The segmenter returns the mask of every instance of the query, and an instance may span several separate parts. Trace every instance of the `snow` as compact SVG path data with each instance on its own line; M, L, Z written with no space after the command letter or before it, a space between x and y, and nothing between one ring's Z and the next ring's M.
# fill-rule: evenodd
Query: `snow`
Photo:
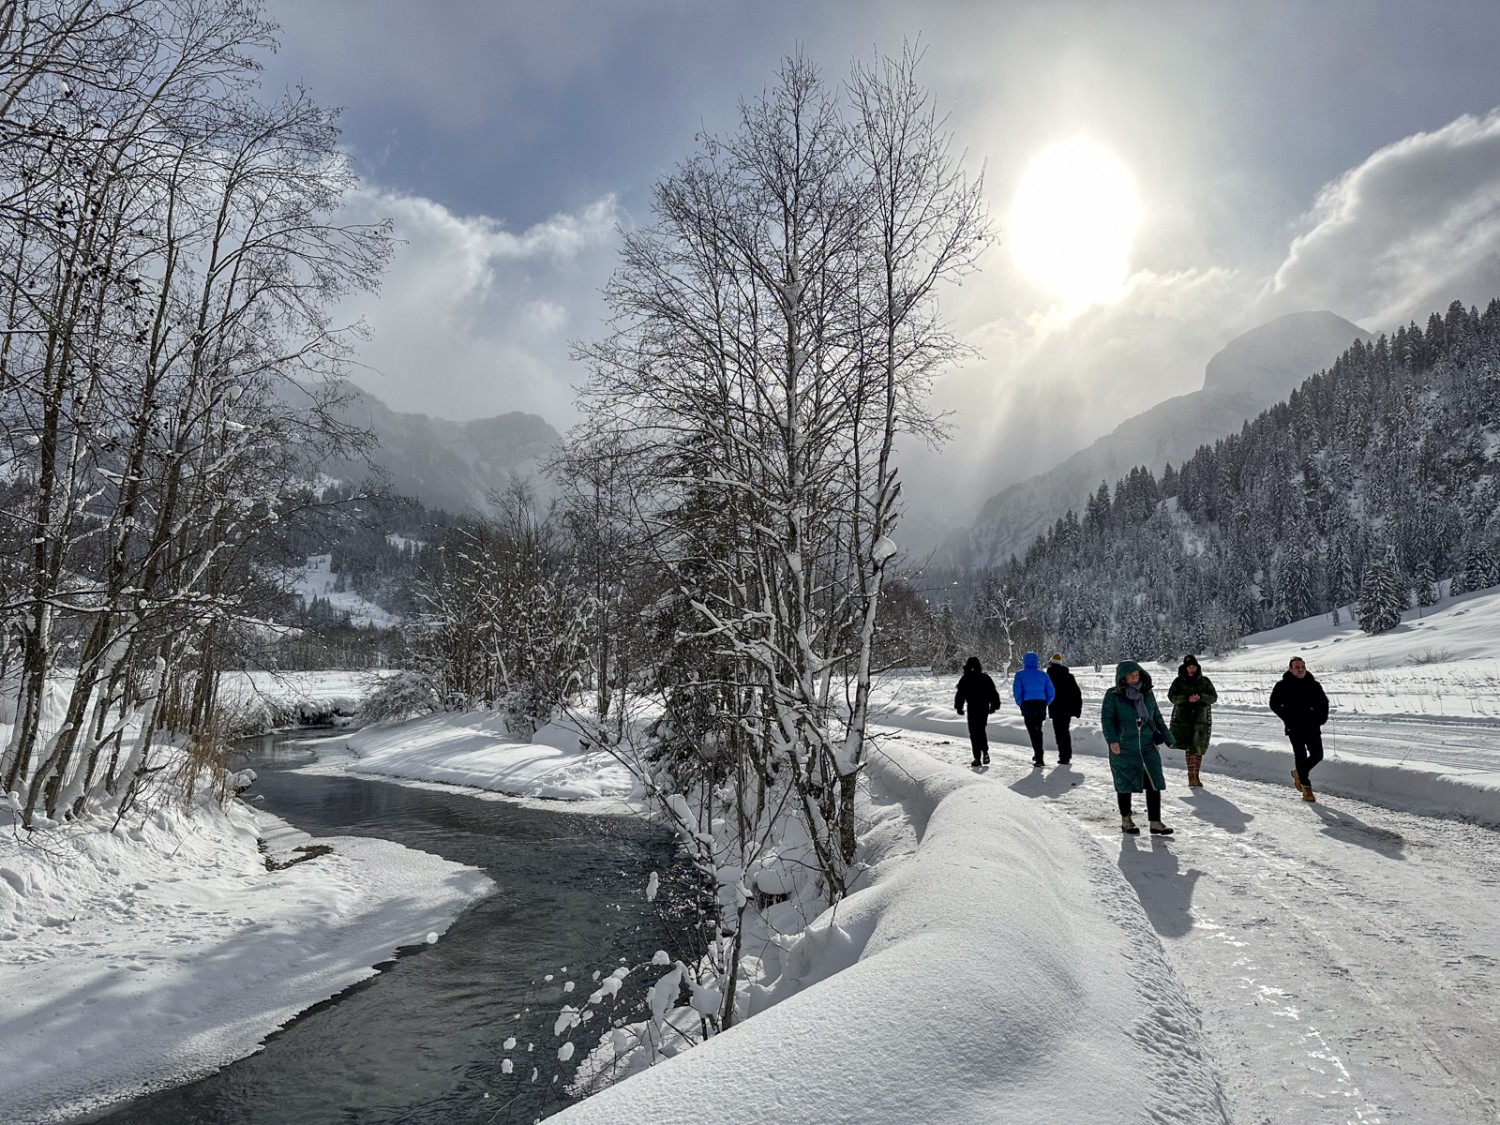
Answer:
M1094 712L1111 670L1076 669L1086 698L1072 766L1033 770L1023 725L1007 708L991 722L992 768L970 772L965 722L951 710L954 678L901 673L880 682L860 818L863 877L841 903L809 922L768 910L748 949L747 1017L730 1030L563 1111L558 1121L1080 1122L1486 1122L1500 1103L1500 1027L1491 1002L1500 989L1500 849L1488 824L1500 821L1500 591L1447 599L1378 638L1317 618L1258 636L1222 659L1200 654L1221 695L1202 791L1182 787L1182 756L1169 753L1164 818L1178 829L1172 839L1122 836ZM394 947L440 934L456 908L487 885L480 874L372 840L334 840L334 854L266 873L246 809L146 823L139 841L71 827L53 833L67 847L48 855L1 844L0 1093L11 1120L56 1120L144 1084L173 1081L243 1053L288 1014L364 975ZM442 715L343 736L315 769L618 809L640 808L628 771L560 725L517 742L496 714ZM1292 654L1304 655L1333 701L1316 804L1303 803L1289 784L1290 750L1264 700ZM566 1007L539 1052L599 1074L621 1034ZM666 985L649 993L669 1020L695 1021ZM305 838L280 825L260 830L280 857ZM653 973L681 978L682 967L663 951ZM619 970L596 979L601 994L620 990ZM1176 664L1147 666L1163 689Z
M326 773L344 772L402 782L458 787L483 796L503 796L568 802L592 812L628 812L639 808L631 799L638 789L631 772L608 753L587 746L577 732L557 722L543 727L527 742L510 737L503 716L492 712L438 714L399 724L373 726L352 734L343 745L344 756L331 746L318 761L303 772Z
M1202 790L1183 789L1180 757L1170 772L1163 816L1179 830L1172 839L1122 836L1096 721L1076 725L1074 765L1034 771L1020 719L1004 714L991 727L996 764L982 775L961 768L970 753L963 722L951 709L953 677L895 676L882 683L861 838L870 881L800 933L751 952L763 960L756 1012L728 1032L564 1111L559 1122L807 1120L877 1124L918 1121L1490 1121L1500 1100L1500 1027L1490 1001L1500 987L1500 854L1493 831L1454 818L1468 816L1500 824L1500 721L1497 703L1500 592L1455 599L1379 639L1314 620L1261 636L1223 662L1205 658L1205 670L1244 702L1216 708L1216 737ZM1290 751L1264 700L1290 655L1307 654L1335 700L1329 743L1341 742L1314 775L1321 802L1304 804L1289 785ZM1469 684L1477 706L1463 721L1419 711L1424 685L1413 673ZM1469 731L1463 768L1418 760L1433 750L1411 742L1432 729ZM1097 700L1108 674L1081 670L1086 699ZM1402 709L1411 726L1379 740L1370 728L1398 727ZM1318 652L1353 653L1348 663L1316 663ZM1422 664L1429 646L1449 653L1443 666ZM1391 804L1445 814L1441 820L1392 810Z
M312 839L275 818L233 801L224 811L205 804L127 818L115 832L107 819L24 835L0 813L0 950L0 1099L9 1125L63 1121L140 1093L194 1079L257 1050L263 1039L297 1013L369 976L399 948L437 939L467 903L493 889L482 872L382 840L338 837L317 840L333 850L298 863ZM268 871L267 857L290 866Z
M351 624L361 627L389 628L399 624L399 618L352 591L335 591L337 577L331 570L332 554L308 555L304 570L290 579L289 591L301 595L305 607L316 597L325 599L336 612L349 614Z
M1368 635L1347 624L1334 627L1324 615L1246 638L1243 647L1219 659L1202 653L1203 668L1219 692L1209 764L1214 771L1280 785L1290 769L1290 752L1280 724L1267 707L1268 696L1293 655L1302 655L1330 698L1330 723L1324 728L1325 760L1317 772L1318 790L1407 810L1469 818L1500 826L1500 591L1492 590L1445 599L1437 606L1408 611L1401 625L1385 634ZM907 675L884 679L872 696L872 709L890 725L964 737L964 721L952 711L953 677ZM1072 668L1085 696L1084 714L1072 727L1078 755L1099 757L1104 751L1098 728L1097 703L1113 674L1112 668ZM991 721L991 740L1020 745L1028 743L1019 715L1005 709ZM1162 698L1178 665L1144 661Z
M790 995L698 1048L596 1095L555 1118L566 1123L804 1120L869 1124L917 1122L1224 1121L1220 1083L1202 1037L1201 1020L1122 881L1112 877L1098 844L1004 787L891 742L871 758L872 817L884 822L877 852L912 852L774 954L780 966L769 987Z
M359 671L322 670L318 671L226 671L221 678L220 699L224 706L235 713L239 729L259 732L284 726L303 725L356 714L361 704L382 678L395 674L388 670Z

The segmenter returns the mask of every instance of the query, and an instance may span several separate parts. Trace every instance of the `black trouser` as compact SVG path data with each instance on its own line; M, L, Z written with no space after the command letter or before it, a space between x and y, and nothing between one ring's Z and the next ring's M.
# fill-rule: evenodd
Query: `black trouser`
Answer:
M969 733L972 747L974 764L980 764L984 758L988 758L988 746L986 725L988 716L982 713L976 714L972 705L967 716Z
M1159 790L1148 787L1145 792L1148 818L1152 821L1161 821L1161 794ZM1132 816L1132 793L1126 793L1117 793L1117 802L1121 816Z
M1324 755L1320 730L1316 728L1305 730L1292 729L1288 731L1295 759L1296 768L1300 781L1305 785L1309 784L1309 772L1323 760Z
M1058 762L1065 763L1070 762L1072 751L1071 733L1069 728L1072 716L1064 714L1052 715L1052 724L1058 752Z
M1043 754L1043 724L1046 717L1047 705L1044 700L1026 700L1021 703L1021 709L1034 754L1034 760L1040 762Z

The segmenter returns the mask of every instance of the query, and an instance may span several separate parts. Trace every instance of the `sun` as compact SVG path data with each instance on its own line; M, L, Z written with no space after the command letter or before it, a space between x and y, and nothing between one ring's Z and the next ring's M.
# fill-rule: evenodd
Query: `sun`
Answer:
M1138 222L1139 203L1133 176L1108 150L1092 142L1080 139L1055 144L1034 157L1023 175L1011 209L1010 240L1014 260L1021 271L1076 309L1113 300L1121 296L1129 269L1128 255Z

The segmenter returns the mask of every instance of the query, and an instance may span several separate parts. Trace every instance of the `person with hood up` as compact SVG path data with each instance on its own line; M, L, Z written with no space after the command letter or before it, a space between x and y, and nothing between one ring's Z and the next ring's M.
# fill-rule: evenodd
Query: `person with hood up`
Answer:
M1202 787L1200 768L1209 744L1212 726L1211 707L1217 702L1217 693L1210 679L1204 676L1196 656L1186 655L1166 695L1173 706L1170 728L1173 741L1185 751L1189 787Z
M1043 722L1046 718L1049 705L1055 700L1056 692L1051 678L1039 668L1039 658L1035 652L1026 652L1023 657L1023 667L1014 675L1012 687L1014 700L1021 710L1034 753L1033 767L1043 766Z
M1173 835L1173 830L1161 821L1161 793L1164 781L1158 744L1173 745L1170 732L1153 697L1151 677L1135 661L1124 661L1117 664L1114 686L1105 692L1101 713L1101 724L1109 749L1109 761L1115 787L1123 832L1138 836L1139 830L1133 821L1132 794L1144 789L1151 835Z
M1049 707L1058 753L1058 764L1070 763L1072 751L1071 733L1069 729L1071 719L1081 717L1082 707L1082 695L1078 684L1060 652L1053 652L1045 673L1053 684L1055 695Z
M990 762L988 747L986 727L988 716L999 709L1001 702L996 685L991 677L983 671L978 656L971 656L965 664L955 695L955 706L958 713L964 716L967 707L968 730L970 735L974 768Z
M1310 785L1309 772L1324 759L1320 728L1329 720L1329 701L1322 687L1307 669L1304 659L1297 655L1291 659L1287 671L1271 692L1268 705L1283 720L1285 732L1292 744L1295 766L1292 772L1292 778L1304 801L1314 802L1316 798Z

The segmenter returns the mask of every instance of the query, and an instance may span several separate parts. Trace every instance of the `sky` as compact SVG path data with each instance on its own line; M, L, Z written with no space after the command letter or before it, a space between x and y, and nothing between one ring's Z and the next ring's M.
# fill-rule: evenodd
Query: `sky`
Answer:
M768 87L782 58L800 49L835 82L858 60L917 41L926 49L921 71L972 173L982 173L996 237L975 275L940 296L944 316L978 355L937 380L931 407L950 414L943 450L908 452L909 498L963 525L1000 486L1044 470L1158 400L1199 389L1207 360L1232 337L1285 312L1327 308L1371 331L1388 331L1458 300L1481 306L1500 293L1500 9L1493 0L1258 2L979 2L620 0L442 0L267 0L283 44L267 64L268 85L305 84L320 102L343 107L344 141L363 184L346 205L355 217L391 217L401 243L378 296L348 302L373 330L355 379L394 408L463 420L521 409L564 429L577 420L573 388L585 378L570 347L605 334L602 290L617 260L620 231L649 221L650 188L696 151L699 135L731 131L739 103ZM1017 262L1037 217L1013 206L1037 156L1069 143L1109 155L1108 176L1073 164L1080 199L1058 214L1122 215L1106 281L1085 298ZM1102 203L1086 193L1122 174L1134 195ZM1051 181L1039 198L1072 198Z

